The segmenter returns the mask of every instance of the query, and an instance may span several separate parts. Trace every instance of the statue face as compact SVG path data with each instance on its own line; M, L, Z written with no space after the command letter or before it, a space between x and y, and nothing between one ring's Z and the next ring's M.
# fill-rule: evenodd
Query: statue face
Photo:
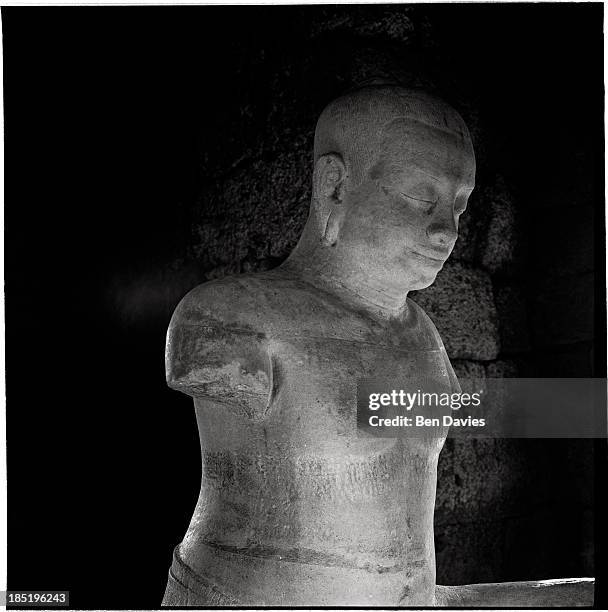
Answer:
M350 262L350 267L364 273L374 285L392 293L425 288L431 284L452 251L458 235L458 222L474 187L475 161L471 143L465 136L431 127L413 119L404 118L393 122L388 126L377 161L367 173L361 184L345 195L346 215L340 233L340 254Z

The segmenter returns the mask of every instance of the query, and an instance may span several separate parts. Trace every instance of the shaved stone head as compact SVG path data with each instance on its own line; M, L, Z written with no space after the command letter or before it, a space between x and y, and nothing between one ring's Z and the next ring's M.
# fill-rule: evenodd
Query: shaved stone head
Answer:
M408 291L421 289L430 285L451 253L458 235L458 223L475 184L475 157L469 132L461 116L448 104L431 94L398 86L382 84L362 87L331 102L321 114L315 131L313 185L310 213L299 243L287 261L314 279L323 276L327 282L352 287L357 291L366 286L376 302L391 303L394 312L400 312Z
M350 180L358 183L373 165L380 150L383 139L390 124L399 119L408 119L444 131L452 132L465 141L470 142L469 132L463 120L455 110L439 98L423 92L392 85L375 85L361 88L348 93L330 103L321 114L316 126L314 146L314 163L325 154L334 153L341 155L348 170Z

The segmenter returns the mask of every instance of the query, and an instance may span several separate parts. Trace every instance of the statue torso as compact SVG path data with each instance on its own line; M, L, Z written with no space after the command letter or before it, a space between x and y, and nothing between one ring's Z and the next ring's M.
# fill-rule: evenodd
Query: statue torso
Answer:
M383 324L281 270L206 283L186 296L174 314L168 335L167 370L169 385L194 396L203 454L203 476L200 498L180 553L187 565L245 603L273 605L399 605L432 603L434 588L433 516L437 457L444 440L415 438L376 439L358 432L356 425L356 382L360 378L433 379L440 388L452 391L457 383L434 325L411 300L404 319Z

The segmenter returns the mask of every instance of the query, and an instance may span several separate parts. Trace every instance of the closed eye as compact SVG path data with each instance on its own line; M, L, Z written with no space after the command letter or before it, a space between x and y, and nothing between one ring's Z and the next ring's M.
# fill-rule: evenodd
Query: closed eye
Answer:
M434 201L418 198L402 192L400 192L401 195L406 198L419 202L427 204L434 205L435 203Z
M420 198L417 198L401 192L399 192L402 198L407 201L411 203L414 207L420 210L425 214L430 214L434 208L437 202Z

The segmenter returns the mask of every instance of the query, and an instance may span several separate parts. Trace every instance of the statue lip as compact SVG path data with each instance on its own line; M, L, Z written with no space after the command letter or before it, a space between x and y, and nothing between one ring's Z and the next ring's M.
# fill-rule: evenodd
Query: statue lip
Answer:
M436 263L444 264L450 254L443 254L437 251L433 251L433 256L410 248L409 251L416 256L423 259L432 261Z

